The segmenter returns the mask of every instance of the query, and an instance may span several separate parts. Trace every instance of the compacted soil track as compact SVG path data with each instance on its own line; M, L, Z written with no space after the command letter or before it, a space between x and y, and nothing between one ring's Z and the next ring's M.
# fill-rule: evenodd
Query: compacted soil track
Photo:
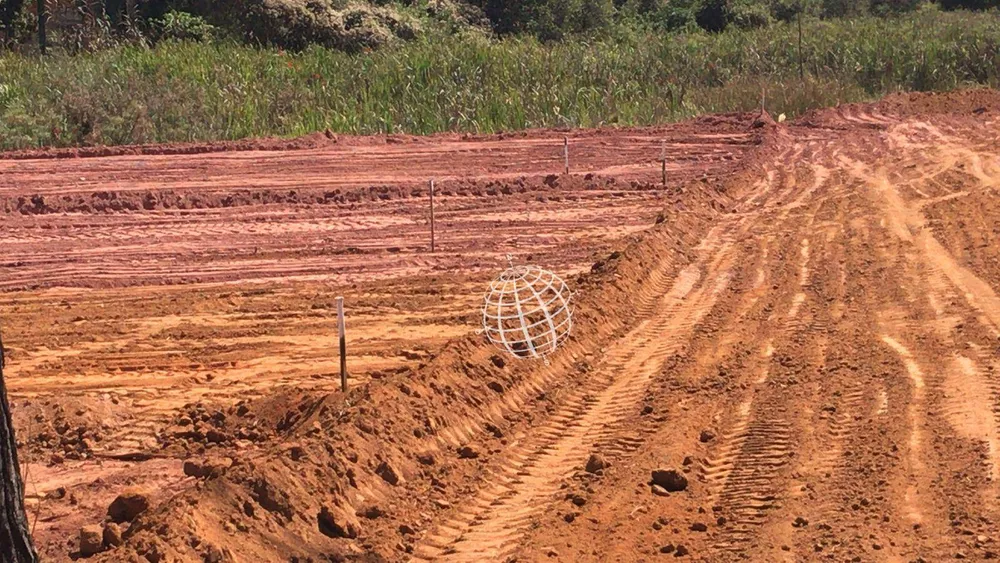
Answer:
M118 262L141 273L112 297L109 281L63 258L80 283L71 290L23 245L22 272L5 277L4 314L27 314L60 292L58 323L82 323L63 317L128 298L158 324L109 317L96 339L59 346L45 344L55 329L21 329L11 387L23 412L54 417L37 405L71 366L84 368L83 352L107 345L190 362L188 375L154 391L167 374L121 370L121 391L80 380L80 408L151 421L148 445L122 431L126 446L84 449L126 476L150 463L167 476L157 504L128 527L124 546L100 556L110 560L645 561L677 558L704 561L932 561L1000 558L1000 110L997 92L972 91L941 95L914 95L814 112L787 126L749 117L739 126L715 122L712 143L687 166L673 165L676 183L657 189L656 153L665 130L578 134L590 177L545 176L528 149L562 139L548 134L483 142L475 150L504 150L532 175L513 183L502 157L472 173L457 152L450 172L433 168L430 155L467 141L454 139L414 152L417 170L443 179L454 236L447 257L430 256L415 243L417 183L401 191L364 191L373 180L360 172L345 175L360 199L343 205L395 251L375 249L367 262L357 236L361 223L327 234L331 246L361 249L310 264L316 250L293 230L262 233L256 246L288 258L293 278L276 286L267 267L235 267L196 251L199 238L178 232L178 243L165 249L192 279L191 287L151 285L162 260ZM517 205L548 210L532 259L566 273L577 292L575 336L545 364L507 358L472 333L477 286L527 235L501 216ZM367 365L373 376L347 395L333 391L333 363L319 342L329 330L323 288L349 288L338 278L354 266L369 314ZM172 212L157 195L155 204L101 218L111 233L127 219ZM184 477L174 463L226 458L209 476ZM238 210L201 195L220 225L240 218ZM262 204L320 217L326 202ZM192 363L187 352L170 352L160 338L183 349L202 343L206 361ZM165 320L179 301L206 320ZM275 360L240 349L269 345L288 354ZM640 163L612 162L601 148L611 144ZM74 229L52 225L36 236L49 238L78 236ZM371 146L358 141L344 156L364 163ZM81 211L41 211L20 217L56 215L69 222ZM52 515L69 511L58 499L38 501ZM232 263L260 264L233 244ZM34 464L55 484L60 464ZM481 204L487 184L502 203ZM385 184L406 185L391 165ZM429 286L448 287L448 298L426 293ZM444 310L465 307L474 313L456 318ZM310 301L321 303L314 318L302 311ZM386 309L394 293L414 296ZM199 223L180 220L177 229L199 229ZM3 228L9 244L23 230ZM72 519L45 532L54 539ZM71 248L50 240L38 249ZM45 439L31 449L49 455ZM167 454L144 457L155 445Z

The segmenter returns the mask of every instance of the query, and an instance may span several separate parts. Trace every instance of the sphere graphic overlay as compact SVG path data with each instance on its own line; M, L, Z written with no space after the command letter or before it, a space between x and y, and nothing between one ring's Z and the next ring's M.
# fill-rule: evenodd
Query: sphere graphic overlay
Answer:
M518 358L540 358L552 353L569 335L572 325L572 312L570 306L571 293L567 284L557 275L538 266L512 266L490 283L490 291L486 294L483 309L483 324L486 335L491 342Z

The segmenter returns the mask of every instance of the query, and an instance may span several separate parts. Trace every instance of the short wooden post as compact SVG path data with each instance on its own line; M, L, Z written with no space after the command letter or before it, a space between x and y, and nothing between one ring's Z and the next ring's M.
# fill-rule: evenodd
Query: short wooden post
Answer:
M665 141L661 141L661 168L662 184L665 188L667 184L666 161L666 156Z
M337 305L338 325L339 338L340 358L341 386L341 390L346 393L348 389L347 380L346 342L345 318L343 305L344 297L337 297L336 300Z
M430 199L430 226L431 236L430 247L432 254L435 250L435 227L434 204L434 198L435 182L432 178L429 183Z
M564 138L564 171L567 176L570 172L569 155L568 144L568 136Z

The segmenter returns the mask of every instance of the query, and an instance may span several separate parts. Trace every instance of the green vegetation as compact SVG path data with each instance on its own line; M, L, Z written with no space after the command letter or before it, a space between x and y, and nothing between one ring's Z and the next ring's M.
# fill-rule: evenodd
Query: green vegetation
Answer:
M753 109L759 105L761 88L766 87L769 110L794 115L811 108L876 97L897 90L944 90L971 84L1000 85L1000 13L943 12L928 8L897 18L864 17L836 20L806 18L803 27L803 80L798 77L797 26L777 21L768 27L711 34L698 30L669 35L646 28L620 28L606 35L547 43L523 35L500 40L483 34L440 31L373 51L353 54L313 44L296 53L257 48L228 41L202 43L168 40L151 47L131 43L71 56L36 57L12 53L0 54L0 145L4 148L234 139L252 136L295 135L324 130L349 133L468 131L481 132L548 126L589 126L657 123L709 112ZM181 34L206 32L202 26L161 17L163 33Z

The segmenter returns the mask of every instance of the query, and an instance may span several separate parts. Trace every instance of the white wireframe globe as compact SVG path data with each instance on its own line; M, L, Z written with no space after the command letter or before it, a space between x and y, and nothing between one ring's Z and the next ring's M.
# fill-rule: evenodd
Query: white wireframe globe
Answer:
M517 358L542 358L552 353L569 336L572 326L572 313L570 305L571 291L558 275L535 266L511 266L491 283L483 305L483 324L486 336L493 343Z

